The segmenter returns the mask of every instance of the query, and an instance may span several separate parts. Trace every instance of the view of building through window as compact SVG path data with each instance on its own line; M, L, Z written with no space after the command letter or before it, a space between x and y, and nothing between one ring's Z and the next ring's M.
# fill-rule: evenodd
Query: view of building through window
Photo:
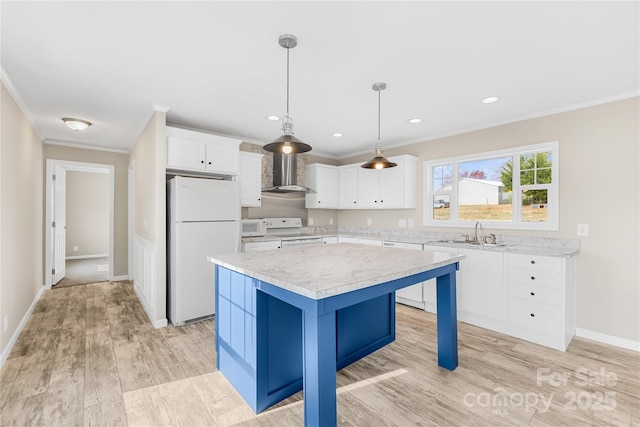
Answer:
M468 160L432 166L431 171L432 176L433 220L450 220L453 204L457 209L457 221L479 221L512 222L517 211L513 205L515 199L518 203L520 216L516 221L529 222L548 222L548 197L552 182L552 151L541 151L474 160ZM517 171L520 179L514 183L514 158L519 160ZM456 170L458 176L455 190L454 187L454 174ZM519 193L514 199L514 185Z

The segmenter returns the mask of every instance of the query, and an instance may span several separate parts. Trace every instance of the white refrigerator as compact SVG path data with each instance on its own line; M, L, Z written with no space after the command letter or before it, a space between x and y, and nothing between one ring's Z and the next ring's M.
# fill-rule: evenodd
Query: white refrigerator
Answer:
M213 316L215 311L214 265L207 260L207 256L238 252L241 244L240 233L240 207L238 183L234 181L176 176L168 181L168 256L168 278L167 309L169 320L176 326Z

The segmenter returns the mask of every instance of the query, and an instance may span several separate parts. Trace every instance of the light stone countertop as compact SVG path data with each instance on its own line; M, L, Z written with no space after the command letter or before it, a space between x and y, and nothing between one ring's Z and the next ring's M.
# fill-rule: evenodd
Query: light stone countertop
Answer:
M314 235L325 237L349 237L383 241L422 244L432 246L453 247L458 248L480 250L553 257L570 257L579 254L578 240L503 236L498 236L499 245L478 245L467 243L451 242L447 241L461 238L456 234L452 235L436 233L431 236L409 235L397 235L384 233L374 234L323 231L325 232L315 232ZM259 242L281 240L276 236L243 237L243 242Z
M446 253L352 244L344 244L300 246L273 251L219 255L206 258L211 262L218 264L229 269L316 300L372 286L458 262L466 256Z

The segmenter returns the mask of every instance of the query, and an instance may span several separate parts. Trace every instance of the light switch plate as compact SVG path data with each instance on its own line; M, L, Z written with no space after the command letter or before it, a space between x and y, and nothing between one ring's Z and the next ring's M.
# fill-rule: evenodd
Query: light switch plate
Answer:
M310 217L308 219L308 224L309 226L313 226L314 224L314 218Z
M414 220L412 219L408 219L408 227L414 227Z
M371 226L372 225L372 221L371 218L367 218L367 226Z
M407 226L407 222L406 219L399 219L399 227L405 227Z
M588 236L589 234L589 225L587 224L577 224L577 236Z
M334 224L334 220L333 218L329 218L329 224L332 225Z

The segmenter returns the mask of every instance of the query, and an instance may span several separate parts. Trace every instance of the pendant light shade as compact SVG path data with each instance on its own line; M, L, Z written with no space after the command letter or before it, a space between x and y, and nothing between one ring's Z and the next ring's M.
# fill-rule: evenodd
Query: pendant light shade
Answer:
M293 127L293 121L289 114L289 51L297 45L297 39L294 35L288 34L284 34L279 37L279 45L287 50L287 80L286 85L287 89L286 96L286 113L283 117L283 121L282 128L283 134L272 142L263 146L263 149L270 152L286 154L296 154L311 151L312 147L294 136Z
M383 150L382 145L380 139L380 92L386 89L386 83L382 82L377 83L373 84L372 89L378 92L378 135L377 142L374 148L374 158L364 164L361 165L362 168L371 169L380 169L389 168L397 166L397 164L388 160L383 154Z

